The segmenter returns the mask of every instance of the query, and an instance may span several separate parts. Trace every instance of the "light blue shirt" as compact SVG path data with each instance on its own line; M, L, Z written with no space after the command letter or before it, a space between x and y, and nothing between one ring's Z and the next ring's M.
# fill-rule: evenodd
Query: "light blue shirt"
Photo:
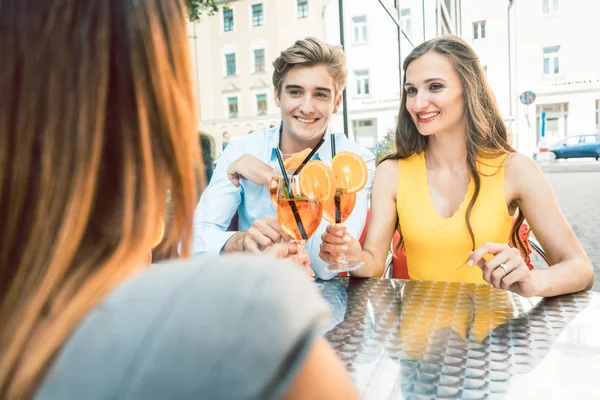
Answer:
M261 219L268 215L276 216L276 210L270 200L268 189L245 180L241 180L241 184L238 189L228 180L227 169L230 164L245 154L251 154L275 169L279 167L275 151L279 145L279 125L270 129L256 131L251 134L232 140L219 158L210 183L203 193L194 215L192 254L218 255L224 245L235 232L226 231L236 211L238 211L238 230L247 231L255 220ZM350 151L360 155L366 162L369 174L366 186L358 193L355 208L345 224L349 233L355 238L359 238L364 228L375 169L375 157L370 151L346 138L345 134L335 133L336 151ZM307 242L305 246L310 255L311 266L317 276L322 279L330 279L337 274L324 270L327 264L319 256L322 235L329 223L323 219L316 232ZM313 158L331 163L330 129L325 132L325 141Z

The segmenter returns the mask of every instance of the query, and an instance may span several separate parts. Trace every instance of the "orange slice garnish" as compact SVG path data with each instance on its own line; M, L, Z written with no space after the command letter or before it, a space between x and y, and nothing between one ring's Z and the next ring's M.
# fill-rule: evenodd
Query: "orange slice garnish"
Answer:
M368 170L365 162L362 157L355 153L347 151L342 151L335 155L332 160L332 167L335 177L337 187L343 189L347 193L355 193L363 189L366 185L368 178Z
M325 163L318 160L310 160L300 172L299 181L300 189L303 194L308 197L314 196L315 199L320 201L325 202L332 198L335 192L335 180L333 170Z
M294 171L299 167L302 162L308 155L312 150L311 148L308 148L300 152L293 154L291 157L284 161L284 165L287 171Z

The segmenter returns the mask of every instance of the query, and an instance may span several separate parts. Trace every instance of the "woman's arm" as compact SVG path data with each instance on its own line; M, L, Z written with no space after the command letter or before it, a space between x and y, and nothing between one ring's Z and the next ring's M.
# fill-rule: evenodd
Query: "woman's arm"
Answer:
M513 273L509 273L502 281L506 281L501 287L528 296L552 296L580 291L592 287L594 278L592 265L575 234L561 210L550 185L537 163L525 156L518 153L508 158L505 176L505 197L518 206L552 263L550 268L530 271L522 267L510 278ZM498 269L491 274L505 274ZM512 248L512 253L516 256L516 251Z
M396 195L398 176L398 160L386 160L377 167L372 189L370 207L370 213L366 237L362 249L358 240L347 234L343 237L339 236L344 233L340 228L329 226L323 235L320 256L323 260L333 263L341 252L345 252L347 260L351 262L360 260L364 262L365 266L351 272L351 276L364 277L380 277L384 274L385 263L393 235L397 225Z

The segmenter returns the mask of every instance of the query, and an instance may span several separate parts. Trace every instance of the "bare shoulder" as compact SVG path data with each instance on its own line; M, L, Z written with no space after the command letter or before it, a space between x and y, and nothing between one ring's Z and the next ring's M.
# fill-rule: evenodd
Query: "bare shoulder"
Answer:
M375 177L376 181L389 183L393 182L397 182L398 178L398 171L399 165L398 160L393 159L389 159L380 163L377 167Z
M389 192L395 196L397 188L398 176L398 160L389 159L380 163L377 167L375 175L374 187L374 191Z
M384 176L387 178L389 178L395 175L397 178L398 172L398 164L399 164L397 159L387 159L378 165L376 170L377 174Z
M522 198L524 194L529 194L533 191L539 190L541 186L550 186L543 172L535 160L521 153L516 152L509 155L506 162L505 179L505 186L513 193L515 198Z
M508 156L506 162L506 169L505 176L512 181L520 181L524 180L526 181L530 178L538 178L544 174L535 160L519 152L515 152Z

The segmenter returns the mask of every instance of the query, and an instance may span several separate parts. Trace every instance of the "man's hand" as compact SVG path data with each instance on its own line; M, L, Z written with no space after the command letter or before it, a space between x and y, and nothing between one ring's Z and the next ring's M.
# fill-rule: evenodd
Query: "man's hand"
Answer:
M247 232L239 232L233 235L226 243L223 248L223 252L238 252L259 253L276 243L281 242L281 239L288 239L287 235L285 235L280 225L275 217L270 216L266 216L260 220L255 220L250 228Z
M247 180L261 186L269 187L270 185L273 174L273 169L257 158L249 154L245 154L230 164L227 170L228 179L238 188L240 185L240 180L243 179Z
M273 245L280 242L282 238L286 238L282 229L276 218L272 216L266 216L260 220L255 220L250 228L246 233L246 236L243 242L242 252L259 253Z
M310 266L310 258L308 253L305 249L298 246L297 244L287 242L285 243L278 243L265 250L264 253L272 256L277 259L290 259L294 262L302 267L306 272L311 280L314 280L315 273Z

